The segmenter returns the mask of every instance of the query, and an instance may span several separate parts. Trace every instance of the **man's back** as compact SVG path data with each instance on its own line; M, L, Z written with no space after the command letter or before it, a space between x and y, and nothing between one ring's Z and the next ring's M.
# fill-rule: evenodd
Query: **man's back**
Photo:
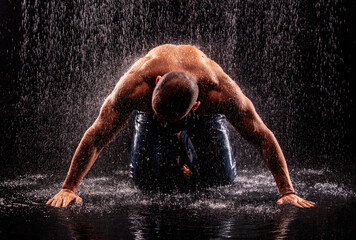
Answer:
M151 97L155 84L157 76L162 76L167 73L173 71L183 71L193 76L197 83L199 88L199 100L202 104L198 112L206 114L215 113L219 112L218 108L218 104L224 101L225 91L229 91L233 89L237 90L235 95L239 95L240 91L239 87L234 83L214 61L210 59L201 51L194 46L186 45L179 45L165 44L152 49L144 58L139 59L123 77L120 81L127 86L132 86L136 91L130 90L136 94L131 96L134 99L142 99L135 104L133 108L144 111L152 111L151 106Z
M84 135L73 157L69 171L61 191L46 203L57 207L61 206L65 207L72 201L80 202L81 198L75 194L80 183L95 161L99 154L108 143L113 140L123 127L133 110L139 110L152 112L152 94L158 81L164 75L172 71L182 71L191 75L195 80L199 89L198 101L191 108L201 105L198 109L199 114L209 114L220 113L225 115L227 119L243 137L258 148L266 164L270 170L275 180L281 196L277 203L290 203L299 207L312 207L314 203L303 199L296 195L290 179L288 170L283 153L273 133L266 126L255 110L253 104L241 91L237 84L213 61L208 58L201 51L194 47L185 45L180 46L172 45L162 45L150 51L147 55L136 62L130 69L118 82L113 91L108 97L104 103L97 119Z
M163 75L168 72L173 71L183 71L188 73L197 79L199 79L206 76L207 62L210 61L205 54L194 46L186 45L179 45L165 44L157 47L151 50L145 57L147 60L147 66L154 69L158 75Z

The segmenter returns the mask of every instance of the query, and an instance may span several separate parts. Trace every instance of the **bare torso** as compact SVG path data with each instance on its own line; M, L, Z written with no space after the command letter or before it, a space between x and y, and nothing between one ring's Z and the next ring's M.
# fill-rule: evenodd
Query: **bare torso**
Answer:
M229 96L225 93L233 89L237 91L234 95L239 95L240 89L216 63L210 59L201 51L195 47L188 45L174 45L169 44L162 45L153 49L144 57L138 60L123 77L120 81L128 88L131 87L136 90L128 90L131 99L133 103L132 108L137 110L146 111L152 111L151 102L152 93L154 89L157 76L162 76L167 73L173 71L183 71L188 73L194 77L199 87L199 96L198 101L202 102L197 112L203 114L223 113L223 104L225 96Z
M242 136L257 147L274 177L282 197L277 203L290 203L300 207L312 207L314 203L300 198L295 193L289 175L287 166L281 149L274 135L265 125L256 112L252 103L241 91L237 84L213 61L207 58L205 54L193 46L183 45L162 45L152 50L144 57L137 61L118 82L113 91L105 101L98 117L91 127L85 133L73 157L71 166L61 191L46 203L57 207L66 206L73 200L80 202L81 198L74 194L82 179L89 170L102 150L120 131L133 110L152 111L151 100L157 76L162 76L171 71L185 71L194 77L199 87L199 100L201 104L197 111L202 114L222 113Z

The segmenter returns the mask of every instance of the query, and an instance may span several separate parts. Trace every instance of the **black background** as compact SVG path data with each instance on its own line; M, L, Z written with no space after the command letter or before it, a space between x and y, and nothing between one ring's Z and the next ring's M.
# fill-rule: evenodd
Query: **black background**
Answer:
M1 0L0 7L1 87L0 91L1 133L0 157L2 177L10 176L26 172L55 171L63 172L67 171L72 155L84 132L94 120L104 99L110 92L118 78L137 58L143 55L152 47L165 43L182 43L198 45L205 53L221 65L251 99L263 119L276 135L291 166L329 166L344 171L354 171L355 141L355 100L354 96L355 66L355 4L351 1L338 1L337 5L326 1L294 1L295 6L275 1L259 1L244 3L232 1L206 1L199 3L180 1L171 2L153 1L143 4L128 1L109 8L104 17L90 17L92 12L99 13L99 5L89 4L90 9L82 8L76 3L53 4L53 8L43 3L36 6L31 1L21 7L21 2ZM100 173L112 171L114 165L126 168L130 149L131 127L128 123L120 135L101 155L99 165L92 172ZM232 136L240 168L260 166L259 154L234 132ZM56 9L60 9L59 5L67 6L62 15L56 15ZM79 16L81 25L76 25L74 16ZM55 20L49 20L51 13ZM35 32L33 26L39 27Z

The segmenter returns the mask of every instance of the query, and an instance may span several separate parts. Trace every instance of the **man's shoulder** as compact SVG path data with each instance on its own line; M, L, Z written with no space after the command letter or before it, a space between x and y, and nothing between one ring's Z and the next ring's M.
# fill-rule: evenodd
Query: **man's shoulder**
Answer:
M156 47L152 49L148 52L146 56L155 58L156 57L166 57L166 56L171 54L175 55L186 54L201 54L205 54L196 46L185 44L178 45L174 44L164 44Z
M185 44L168 44L170 43L166 44L159 45L155 47L151 50L150 51L162 50L166 49L179 48L184 48L197 49L199 48L193 45Z
M155 78L159 75L163 76L167 72L178 70L183 70L197 77L197 80L204 79L210 79L214 75L218 75L221 70L217 64L206 56L203 52L196 47L191 45L182 45L164 44L154 48L143 57L137 61L127 73L138 76L142 79L146 79Z

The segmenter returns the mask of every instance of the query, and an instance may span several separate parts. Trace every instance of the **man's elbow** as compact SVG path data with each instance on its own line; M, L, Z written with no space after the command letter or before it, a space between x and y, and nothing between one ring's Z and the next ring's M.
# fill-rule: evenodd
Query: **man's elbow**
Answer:
M264 148L272 145L276 142L276 139L274 134L271 130L266 127L264 127L262 131L261 129L261 134L259 145L260 148Z
M83 140L89 145L96 149L97 152L100 152L105 146L107 144L105 140L104 139L103 133L99 131L93 126L92 126L85 132Z
M250 139L250 142L256 146L256 147L260 148L267 143L273 141L274 137L275 139L273 132L269 129L263 124L258 124L260 125L256 126Z

